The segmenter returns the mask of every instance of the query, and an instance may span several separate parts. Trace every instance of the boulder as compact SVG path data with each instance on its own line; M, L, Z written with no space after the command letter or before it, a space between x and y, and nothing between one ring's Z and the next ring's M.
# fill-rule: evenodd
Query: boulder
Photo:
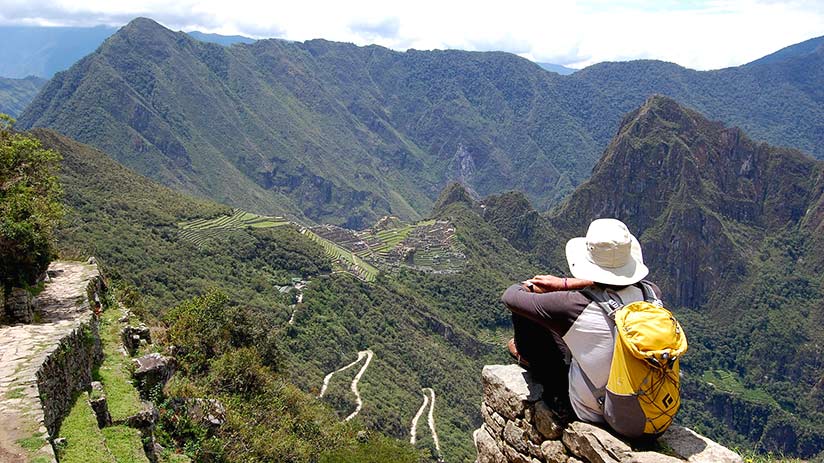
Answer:
M98 381L91 382L91 390L89 396L89 403L95 414L98 425L100 429L112 425L112 419L108 409L107 399L102 384Z
M6 297L5 303L6 309L5 317L8 322L13 323L32 323L34 316L34 312L31 295L26 289L14 287Z
M167 357L157 353L151 353L134 360L135 368L133 376L137 383L137 387L144 399L148 399L153 392L157 393L162 389L175 372L175 359L171 357Z
M691 463L742 463L742 458L737 454L731 450L707 438L696 433L690 429L682 426L672 425L659 440L671 448L673 453Z
M517 365L486 365L482 371L484 401L490 408L508 420L513 420L523 415L528 405L539 400L543 393L543 386L533 381L529 372Z
M508 463L495 440L487 431L485 425L473 432L473 438L476 448L478 456L478 463Z
M564 430L562 441L572 454L591 463L619 463L628 457L632 450L628 445L608 432L590 424L579 422L573 422Z
M145 341L147 343L151 343L151 336L149 328L143 324L136 326L132 326L130 325L123 328L121 332L121 337L124 348L128 351L130 355L134 355L142 344L141 341Z
M215 399L193 398L184 398L182 399L175 399L171 401L171 405L175 412L184 415L193 422L212 428L220 427L226 421L226 412L225 408L221 402Z

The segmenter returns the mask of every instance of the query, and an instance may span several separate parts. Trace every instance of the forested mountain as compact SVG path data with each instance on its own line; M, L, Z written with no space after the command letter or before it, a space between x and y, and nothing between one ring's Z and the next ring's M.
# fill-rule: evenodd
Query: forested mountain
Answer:
M519 248L531 252L546 268L565 267L563 244L573 236L583 236L590 221L599 217L615 217L625 221L642 244L645 261L652 271L649 277L663 288L665 302L682 318L692 347L685 361L685 407L681 420L730 443L808 457L824 451L824 390L820 389L824 367L821 330L817 329L824 316L824 290L820 276L824 266L824 244L820 235L824 221L824 164L796 151L751 141L739 128L729 128L662 96L655 96L627 116L591 176L563 204L545 216L539 216L519 193L484 199L485 218Z
M47 80L36 77L30 76L22 79L13 79L0 77L0 113L4 113L16 117L32 100Z
M643 243L646 259L690 337L692 349L685 361L685 406L680 420L728 443L812 457L824 446L821 333L816 328L824 319L820 275L824 261L821 233L824 211L822 163L797 152L751 141L738 129L713 122L665 97L653 97L627 116L590 178L555 210L542 216L521 193L509 193L477 201L459 184L449 186L435 203L434 215L452 222L469 261L461 273L436 275L401 269L368 285L345 274L323 277L331 268L318 247L291 228L230 231L199 246L180 239L177 222L226 214L225 207L177 194L138 176L107 158L105 154L48 131L34 131L45 145L64 153L62 179L70 212L60 237L64 255L98 255L111 275L145 292L144 308L158 318L184 298L218 287L243 311L233 323L256 327L248 339L266 362L275 360L304 391L317 391L325 374L353 361L359 351L369 349L376 355L360 386L365 405L357 420L396 437L407 438L409 419L420 404L420 388L432 387L439 396L438 427L446 460L468 461L473 455L469 433L478 424L479 374L481 364L504 361L502 348L509 333L509 318L498 297L507 284L539 272L566 273L562 249L567 238L584 234L590 219L610 215L625 220ZM291 325L288 303L272 283L278 275L311 277ZM343 416L354 407L345 382L332 383L327 401Z
M668 94L712 117L741 126L757 138L823 155L822 50L783 61L703 73L656 61L599 64L567 76L545 72L535 64L510 54L411 50L402 53L375 46L364 47L318 40L299 43L271 39L225 47L197 42L146 19L136 19L68 71L55 77L19 119L22 127L48 126L105 150L115 158L165 184L232 205L269 213L300 212L311 219L361 227L385 212L413 219L426 213L444 184L457 179L481 196L512 189L524 191L540 210L549 207L585 179L623 114L637 107L652 93Z
M479 424L480 370L485 363L506 361L502 347L508 334L508 318L499 303L500 290L512 280L534 274L538 269L479 217L469 202L446 196L437 215L454 223L468 258L465 273L437 275L408 270L382 276L370 285L342 272L331 274L330 262L318 245L290 226L262 229L227 230L197 244L182 238L178 222L227 214L227 207L173 192L117 164L102 152L46 129L31 131L47 147L62 153L61 179L68 211L57 240L62 258L96 256L106 275L140 297L136 309L154 324L164 326L169 309L192 297L218 290L229 297L225 324L231 328L232 339L256 350L260 359L307 392L317 395L326 374L356 359L358 352L369 348L375 356L359 385L364 404L356 422L407 442L410 422L419 407L422 387L432 387L439 398L435 414L443 454L448 461L469 461L475 457L470 432ZM348 382L335 377L324 400L344 418L354 407ZM233 431L243 439L260 440L267 422L255 424L241 420ZM294 294L278 291L294 277L309 280L300 305L292 307ZM306 430L319 425L325 439L331 434L351 435L351 427L333 427L324 417L322 424L306 421ZM418 449L434 448L432 440L421 431ZM200 383L203 378L195 375L182 381ZM217 397L218 392L205 389L202 394ZM307 404L297 408L314 410L317 405ZM302 438L299 432L280 439ZM324 445L340 445L334 439Z

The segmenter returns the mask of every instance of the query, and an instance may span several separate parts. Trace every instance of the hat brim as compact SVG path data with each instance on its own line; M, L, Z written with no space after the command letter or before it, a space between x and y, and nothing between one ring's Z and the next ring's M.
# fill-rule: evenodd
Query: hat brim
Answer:
M649 269L644 265L640 245L635 237L631 237L631 259L625 266L614 268L608 268L599 266L591 262L588 257L586 238L580 237L569 240L566 246L566 256L571 273L574 277L609 285L623 286L630 285L642 280L649 273Z

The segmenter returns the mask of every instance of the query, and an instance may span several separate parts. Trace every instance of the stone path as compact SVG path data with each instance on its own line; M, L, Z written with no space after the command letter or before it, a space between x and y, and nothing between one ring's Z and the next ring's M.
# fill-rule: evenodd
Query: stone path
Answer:
M0 460L4 463L51 462L56 460L43 422L43 414L37 386L36 374L43 362L58 346L61 339L71 333L80 325L89 321L92 315L87 299L86 291L89 281L98 275L97 266L74 262L53 262L49 268L49 273L53 276L43 292L35 298L35 324L0 326Z

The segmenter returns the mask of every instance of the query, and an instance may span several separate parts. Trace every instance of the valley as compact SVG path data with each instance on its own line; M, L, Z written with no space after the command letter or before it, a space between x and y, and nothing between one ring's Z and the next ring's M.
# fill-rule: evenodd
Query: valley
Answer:
M101 337L109 348L94 375L129 391L114 397L114 414L121 420L150 401L158 408L158 445L193 461L398 462L470 462L477 456L473 435L483 422L481 373L485 365L511 363L505 346L512 333L511 318L499 299L506 286L540 273L569 274L563 244L584 232L594 218L613 217L624 221L642 244L650 275L689 335L690 349L682 364L682 408L677 421L727 445L751 453L817 461L824 457L824 306L824 100L824 37L814 38L745 65L711 71L695 71L659 61L604 62L561 76L511 53L451 50L405 51L322 40L294 41L215 36L205 42L139 17L109 36L99 47L53 78L0 79L0 111L19 115L18 129L57 154L63 218L54 228L55 253L65 260L84 262L92 255L113 289L109 304L148 324L157 354L176 356L177 372L146 401L128 387L130 358L119 353L120 311L101 313ZM217 401L224 410L220 426L187 415L192 400ZM91 416L83 399L66 427ZM0 177L1 196L17 176ZM17 371L0 367L5 378Z

